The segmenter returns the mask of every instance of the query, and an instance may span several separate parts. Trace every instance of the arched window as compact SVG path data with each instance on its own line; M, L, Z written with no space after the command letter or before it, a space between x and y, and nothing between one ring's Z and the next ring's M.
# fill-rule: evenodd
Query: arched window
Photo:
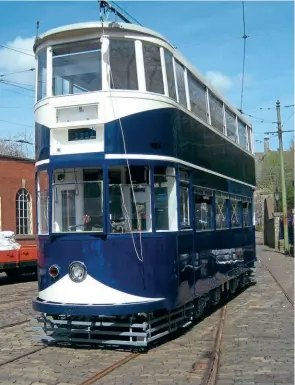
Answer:
M21 235L27 235L33 233L32 226L32 199L30 193L26 189L22 188L17 192L16 197L16 234Z

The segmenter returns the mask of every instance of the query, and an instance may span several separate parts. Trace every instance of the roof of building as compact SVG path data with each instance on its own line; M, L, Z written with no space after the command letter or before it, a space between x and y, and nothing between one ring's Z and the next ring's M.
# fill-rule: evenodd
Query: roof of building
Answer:
M6 155L0 154L0 161L13 161L29 163L35 163L35 160L31 158L27 158L21 157L10 155Z

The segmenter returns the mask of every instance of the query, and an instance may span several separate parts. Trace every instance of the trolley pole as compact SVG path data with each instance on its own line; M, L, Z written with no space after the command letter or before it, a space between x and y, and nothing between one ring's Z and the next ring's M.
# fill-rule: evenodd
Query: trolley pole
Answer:
M277 118L278 132L279 144L280 158L281 180L282 203L283 213L284 238L284 252L289 255L289 238L288 233L287 210L287 203L286 194L284 164L283 150L282 129L281 119L280 104L279 100L277 100L276 104Z

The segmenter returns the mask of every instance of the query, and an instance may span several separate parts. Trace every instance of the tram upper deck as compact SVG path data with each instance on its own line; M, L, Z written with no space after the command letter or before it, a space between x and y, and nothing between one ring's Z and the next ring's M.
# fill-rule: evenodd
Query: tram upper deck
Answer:
M172 108L178 109L195 119L208 129L227 139L230 144L253 156L253 146L252 127L238 110L229 104L187 60L165 39L159 34L146 28L126 23L91 22L69 25L51 30L37 38L34 49L38 63L35 114L37 139L45 135L43 127L49 128L52 132L50 142L50 155L58 155L82 152L103 152L104 124L113 120L141 112L155 109ZM74 146L63 146L59 144L82 138L83 134L95 141L79 141L79 150ZM91 129L87 131L89 127L94 127L95 135ZM37 161L45 158L37 155Z

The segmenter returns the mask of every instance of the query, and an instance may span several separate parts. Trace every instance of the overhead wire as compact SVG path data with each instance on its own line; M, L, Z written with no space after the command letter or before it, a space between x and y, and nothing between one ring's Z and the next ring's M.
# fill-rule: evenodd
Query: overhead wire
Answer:
M18 49L13 48L5 45L0 44L0 47L13 51L29 56L34 57L36 57L32 54L30 54L26 52L22 51Z
M246 41L249 36L247 35L246 34L246 27L245 14L244 1L242 1L242 5L243 23L243 31L244 33L242 37L244 41L243 47L243 51L242 70L242 77L241 82L242 80L241 91L240 109L241 113L243 109L243 104L244 86L245 69L246 53Z
M122 188L122 184L120 184L121 195L122 199L122 203L130 230L133 246L138 260L143 263L143 257L142 234L140 228L139 230L140 254L139 254L136 246L133 232L131 222L129 216L128 210L125 204L124 195ZM138 224L140 223L139 218L138 208L136 202L136 200L130 167L127 151L125 137L123 128L120 116L118 116L118 119L121 132L124 151L131 187L132 194L135 207L136 215ZM110 61L109 50L108 52L108 59L110 78L111 83L114 84L114 81ZM112 106L114 117L116 117L116 115L113 98L111 90L110 91L110 98ZM102 27L102 40L104 37L104 24L103 20L101 21Z
M0 84L4 84L10 86L16 87L22 89L34 92L34 89L32 89L25 87L15 84L11 83L13 82L9 82L2 80L0 80Z
M120 9L127 15L132 19L138 24L141 26L143 26L141 23L132 16L125 10L113 1L112 2L113 4Z
M17 74L28 72L36 70L36 68L30 68L30 69L18 71L12 72L10 73L0 74L0 77L4 77Z
M9 121L0 119L0 122L2 122L15 125L27 127L32 128L32 126L30 125L23 124Z

